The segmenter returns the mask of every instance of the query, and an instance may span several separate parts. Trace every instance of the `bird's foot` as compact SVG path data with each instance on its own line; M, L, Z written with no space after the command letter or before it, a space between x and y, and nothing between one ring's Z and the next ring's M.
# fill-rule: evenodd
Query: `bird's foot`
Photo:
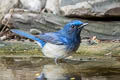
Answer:
M58 58L55 58L55 63L56 65L60 62L58 62Z
M55 58L55 64L59 65L57 64L59 63L66 63L66 60L62 59Z

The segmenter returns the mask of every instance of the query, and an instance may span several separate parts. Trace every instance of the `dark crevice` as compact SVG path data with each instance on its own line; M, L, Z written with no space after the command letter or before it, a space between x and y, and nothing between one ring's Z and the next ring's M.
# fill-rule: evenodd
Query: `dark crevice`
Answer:
M65 17L72 18L78 18L87 20L96 21L120 21L120 16L116 16L114 17L110 16L102 17L83 17L72 15L71 16L67 16Z

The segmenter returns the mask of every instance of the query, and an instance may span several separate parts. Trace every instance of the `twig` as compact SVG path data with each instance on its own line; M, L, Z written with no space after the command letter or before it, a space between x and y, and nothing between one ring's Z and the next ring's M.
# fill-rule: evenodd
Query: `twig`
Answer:
M7 21L5 25L1 31L0 32L3 32L4 30L7 26L14 12L14 9L12 9L8 12L11 13L10 17Z

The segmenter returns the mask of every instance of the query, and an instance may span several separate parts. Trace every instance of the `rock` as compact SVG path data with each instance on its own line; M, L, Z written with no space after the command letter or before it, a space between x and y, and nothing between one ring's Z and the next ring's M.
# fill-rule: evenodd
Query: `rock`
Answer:
M82 1L84 0L78 0L80 1L76 0L74 1L72 0L68 1L68 2L64 0L62 0L62 3L61 10L64 14L64 16L73 17L88 18L103 18L116 17L120 17L120 1L118 0L93 0L95 1L91 0L86 0ZM72 2L73 2L73 4L69 3Z
M31 11L35 11L39 12L42 11L43 8L45 8L46 0L20 0L21 4L22 4L22 8L27 9Z
M117 8L113 8L107 11L106 11L105 15L109 16L113 16L117 17L119 15L120 17L120 7L115 7Z
M0 41L1 39L2 41L6 39L6 38L5 34L4 36L0 37Z
M18 0L0 0L0 20L2 18L4 14L8 13L10 9L14 7L15 4L17 4Z
M3 0L5 1L1 0L0 0L1 4L0 2L0 15L1 13L0 18L1 20L2 18L5 14L9 12L10 9L16 9L14 8L23 9L24 12L24 9L29 11L40 12L45 8L49 11L48 12L50 11L51 12L54 14L60 14L60 6L61 0Z
M32 29L34 28L30 29L30 33L35 35L38 34L43 33L37 29Z
M28 13L22 12L24 13L19 12L21 13L15 12L17 13L13 12L15 13L11 16L13 17L11 17L10 18L11 14L6 14L6 15L2 21L4 25L5 23L6 25L7 20L9 20L8 25L9 26L13 27L12 26L15 28L18 28L28 32L30 32L31 29L37 29L41 32L42 31L43 32L48 31L46 32L50 31L54 31L58 29L60 29L61 25L62 25L64 24L58 22L62 20L61 19L59 16L58 18L60 19L55 19L57 18L57 15L56 17L52 15L44 14L40 13L42 14L34 13Z
M88 21L89 25L85 27L85 28L82 32L82 36L86 37L84 36L88 37L86 36L91 37L96 36L98 40L99 39L102 40L100 39L105 40L114 40L119 39L120 41L120 33L119 29L120 31L119 25L120 27L119 21L105 21L107 22L101 21ZM86 20L85 22L87 22Z
M91 5L86 2L82 2L80 3L76 3L76 5L72 5L64 6L60 9L64 12L64 16L65 15L69 14L70 11L75 9L79 9L80 7L81 10L84 10L83 13L86 13L84 12L86 9L90 9L91 7ZM75 14L75 12L72 13ZM86 5L87 5L87 6L86 7ZM84 9L82 9L82 8L83 8Z
M15 8L20 8L27 9L31 11L33 11L40 12L44 7L45 9L46 0L0 0L0 13L2 17L4 14L8 13L10 9Z
M47 0L45 8L46 8L48 12L50 12L54 14L60 14L60 10L61 0Z
M3 28L2 25L1 21L2 22L0 19L0 32Z
M9 24L7 25L11 25L11 27L17 28L25 31L30 32L31 29L35 29L41 32L50 32L55 31L61 29L64 25L72 20L73 20L73 19L60 16L51 14L47 14L43 13L45 14L29 13L25 13L25 12L23 13L19 12L21 13L16 12L18 13L14 13L10 19L9 15L10 17L10 14L6 14L6 15L3 20L4 24L6 23L6 20L9 20ZM88 27L87 25L82 32L82 37L91 37L96 36L98 40L99 39L106 40L106 39L109 40L113 40L117 39L120 40L120 30L119 25L120 27L120 22L118 21L110 21L106 22L102 21L92 21L86 20L82 20L80 21L87 22L89 23ZM35 30L35 32L33 31L34 32L33 34L37 32Z
M60 10L61 0L20 0L21 5L22 6L18 8L21 8L26 9L32 11L40 12L41 11L45 8L47 12L55 14L60 14Z
M0 48L5 46L6 44L2 41L0 39Z

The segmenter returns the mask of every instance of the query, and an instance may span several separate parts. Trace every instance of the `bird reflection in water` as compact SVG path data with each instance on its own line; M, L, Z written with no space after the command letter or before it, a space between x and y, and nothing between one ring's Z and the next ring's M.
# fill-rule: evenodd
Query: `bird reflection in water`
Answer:
M42 71L39 76L36 77L36 80L81 80L81 75L79 74L80 75L76 74L75 73L74 71L73 73L74 69L71 73L70 71L72 70L68 70L70 69L71 66L73 70L73 66L61 64L60 65L48 64L49 65L44 65ZM67 68L69 67L69 69Z

